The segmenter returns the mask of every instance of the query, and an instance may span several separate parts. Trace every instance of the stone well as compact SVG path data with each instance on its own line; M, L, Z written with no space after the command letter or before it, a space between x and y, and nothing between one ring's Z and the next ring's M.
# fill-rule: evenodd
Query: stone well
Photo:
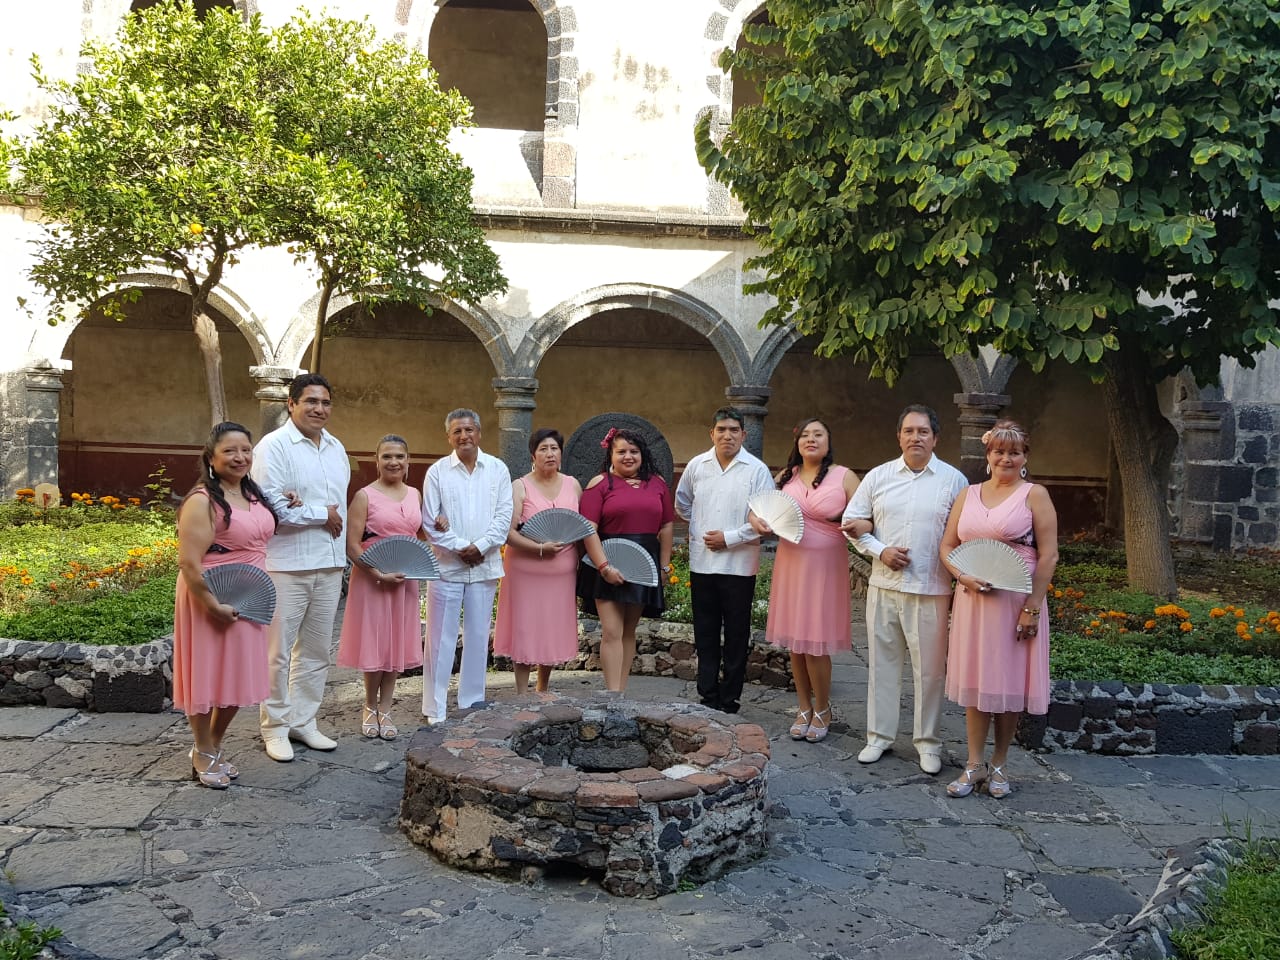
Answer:
M652 897L675 891L682 880L702 882L764 853L768 739L759 725L737 722L699 705L653 705L605 695L592 699L575 699L548 694L529 700L493 704L456 720L418 731L408 749L400 825L407 835L448 864L478 871L512 871L527 866L573 865L601 877L604 890L619 896Z

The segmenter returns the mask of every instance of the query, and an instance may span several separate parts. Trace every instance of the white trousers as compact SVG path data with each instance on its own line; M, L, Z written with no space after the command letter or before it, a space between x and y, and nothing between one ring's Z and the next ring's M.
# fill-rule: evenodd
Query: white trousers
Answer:
M914 711L913 742L919 754L939 754L941 750L940 724L944 694L950 596L917 595L870 586L868 590L867 608L869 680L867 718L867 744L883 748L889 748L897 738L901 701L901 682L904 653L910 656L914 685Z
M424 656L423 689L423 714L434 722L445 718L447 694L459 635L459 622L461 618L463 650L457 699L459 708L469 707L484 699L491 622L498 579L467 583L440 580L431 581L428 590L427 629Z
M260 727L263 738L287 736L289 729L313 729L322 699L329 666L335 620L341 592L342 568L295 572L269 572L277 593L276 611L268 630L269 694L260 707Z

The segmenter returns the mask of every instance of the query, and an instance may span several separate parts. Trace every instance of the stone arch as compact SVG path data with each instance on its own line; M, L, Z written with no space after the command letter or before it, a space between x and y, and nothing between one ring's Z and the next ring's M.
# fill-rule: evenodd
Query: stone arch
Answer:
M774 327L752 360L748 383L768 384L778 364L790 348L801 339L801 335L789 324Z
M257 364L271 364L275 353L264 326L244 300L232 290L221 285L208 296L208 307L227 320L243 335ZM181 293L190 293L185 279L162 273L139 272L120 276L108 294L133 288L175 291ZM76 318L53 329L58 332L48 341L50 355L61 355L75 330L88 310Z
M982 347L978 356L961 355L951 358L951 364L955 369L959 378L962 390L967 393L990 394L1002 394L1017 364L1017 360L1013 357L1000 353L991 347Z
M543 21L547 39L545 113L543 126L541 192L544 206L573 207L576 201L576 133L579 115L579 64L574 49L578 26L573 6L559 0L527 0ZM439 12L450 0L409 0L412 8L407 18L406 43L426 51L432 26Z
M588 318L614 309L633 308L648 310L677 320L704 336L717 352L726 371L729 383L741 383L750 366L749 355L740 336L729 321L707 304L680 290L644 284L613 284L589 289L557 306L536 321L524 337L515 353L513 364L514 375L533 378L545 354L566 330Z
M497 375L504 376L513 368L514 358L500 324L482 308L464 305L444 297L431 297L425 306L445 312L465 325L477 338L492 361ZM314 337L315 317L320 297L319 291L297 308L276 350L277 362L284 366L305 368L307 358L305 352ZM332 297L328 305L326 322L359 302L355 297L343 294Z

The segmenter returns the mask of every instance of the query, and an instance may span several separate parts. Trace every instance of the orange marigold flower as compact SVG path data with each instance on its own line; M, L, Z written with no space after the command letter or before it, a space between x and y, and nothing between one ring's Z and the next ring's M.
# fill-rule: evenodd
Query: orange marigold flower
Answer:
M1120 634L1126 634L1128 633L1128 629L1124 627L1120 627L1118 630L1119 635Z
M1086 636L1092 636L1094 633L1093 629L1089 628L1085 628L1084 632Z
M1097 628L1101 626L1100 620L1092 620L1089 625L1094 628Z
M1144 629L1153 629L1158 623L1154 620L1147 620L1144 624Z
M679 577L675 575L671 575L669 578L669 583L675 584L679 583Z
M1219 618L1225 615L1226 611L1219 607L1214 607L1209 612L1209 616L1214 619Z
M1193 631L1193 624L1189 621L1183 621L1180 625L1181 631L1185 633Z
M91 580L85 585L90 589L95 589L99 587L100 583L96 580Z
M32 497L35 493L34 489L30 488L20 488L14 494L19 497Z

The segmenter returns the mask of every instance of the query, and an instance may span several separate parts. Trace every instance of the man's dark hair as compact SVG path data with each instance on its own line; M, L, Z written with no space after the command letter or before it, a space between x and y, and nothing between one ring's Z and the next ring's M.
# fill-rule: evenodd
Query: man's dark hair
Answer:
M319 386L324 388L332 398L333 392L329 383L325 377L318 373L305 373L297 376L291 381L289 389L289 398L291 402L297 403L301 398L306 388L312 386Z
M738 422L739 427L745 431L745 421L743 416L737 408L733 407L722 407L717 409L713 415L712 426L724 420L734 420Z
M900 433L906 416L910 414L922 414L928 418L932 432L935 436L940 434L940 429L938 415L931 407L921 404L912 404L905 407L898 418L896 432Z

